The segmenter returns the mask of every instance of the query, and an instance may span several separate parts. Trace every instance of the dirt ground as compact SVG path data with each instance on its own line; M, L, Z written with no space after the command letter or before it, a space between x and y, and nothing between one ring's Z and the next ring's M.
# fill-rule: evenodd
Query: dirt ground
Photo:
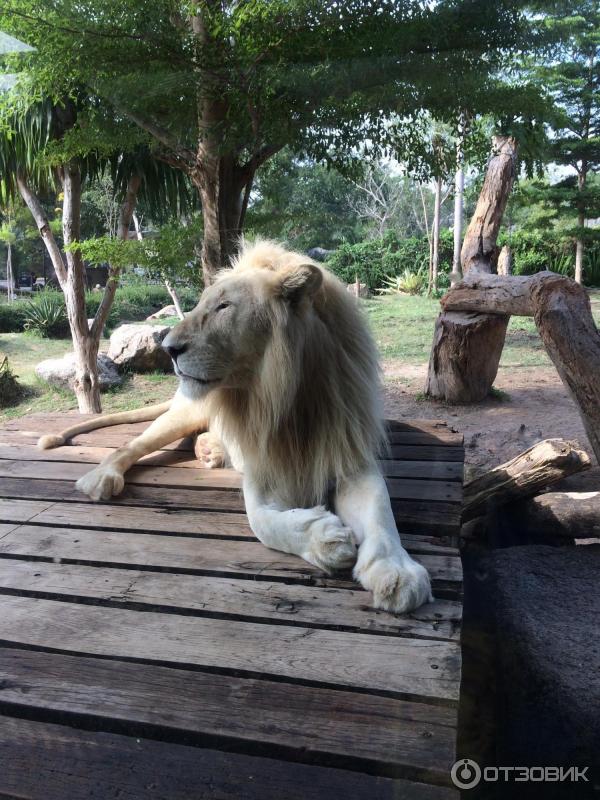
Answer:
M541 439L558 437L576 441L594 458L576 407L554 369L550 367L501 367L494 385L498 394L479 404L450 406L443 403L426 399L422 393L427 370L426 365L404 365L397 360L384 361L386 416L397 419L412 418L445 420L465 437L467 477L471 477L513 457Z

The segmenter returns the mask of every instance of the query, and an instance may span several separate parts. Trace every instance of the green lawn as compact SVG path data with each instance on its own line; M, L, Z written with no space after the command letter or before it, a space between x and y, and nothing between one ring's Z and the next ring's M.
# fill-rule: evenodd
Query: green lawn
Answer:
M408 364L424 364L428 361L435 319L439 309L438 301L418 296L391 296L362 301L382 358L395 359ZM35 365L45 358L58 357L71 348L69 340L42 339L30 334L13 334L0 334L0 357L7 354L12 369L26 389L26 395L19 405L0 411L0 420L34 412L75 410L77 406L73 394L52 390L36 378L34 371ZM172 375L150 374L128 376L120 389L103 394L103 410L110 411L124 410L155 402L161 402L173 394L177 381ZM549 365L550 361L541 343L532 318L515 317L511 319L501 365L508 367L532 367ZM592 306L596 321L600 326L600 290L592 292ZM109 342L103 341L100 349L106 349Z

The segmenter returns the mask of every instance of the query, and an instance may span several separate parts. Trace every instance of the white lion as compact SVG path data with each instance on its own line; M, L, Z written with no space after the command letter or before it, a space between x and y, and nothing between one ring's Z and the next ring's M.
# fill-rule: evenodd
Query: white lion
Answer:
M295 554L327 572L354 565L354 577L373 594L375 607L405 613L432 599L428 573L402 547L393 516L387 490L376 461L385 438L379 404L379 375L375 346L354 300L334 276L311 261L276 244L263 241L243 248L233 267L220 273L214 284L205 290L196 308L166 338L163 345L171 355L180 384L172 402L139 411L111 415L75 426L61 435L41 437L39 447L59 446L76 433L107 425L154 419L146 431L127 445L119 449L77 482L77 488L94 500L105 500L123 491L125 471L141 457L187 435L200 432L195 450L206 467L218 467L228 463L243 473L243 489L249 523L257 538L269 548Z

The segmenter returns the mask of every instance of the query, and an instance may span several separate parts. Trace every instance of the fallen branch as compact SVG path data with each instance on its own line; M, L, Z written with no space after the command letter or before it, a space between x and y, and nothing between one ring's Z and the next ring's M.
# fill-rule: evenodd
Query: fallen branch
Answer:
M575 443L559 439L549 439L539 443L507 462L465 484L464 489L462 518L464 523L484 513L491 500L497 505L502 505L519 498L534 496L549 485L567 476L589 468L591 463L588 455L577 447Z

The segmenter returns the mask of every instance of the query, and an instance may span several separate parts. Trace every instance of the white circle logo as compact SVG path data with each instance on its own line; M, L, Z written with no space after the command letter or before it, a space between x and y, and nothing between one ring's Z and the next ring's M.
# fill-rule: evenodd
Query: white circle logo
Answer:
M481 769L477 763L470 759L461 759L452 766L450 776L454 785L460 789L469 789L475 787L480 781L482 773Z

